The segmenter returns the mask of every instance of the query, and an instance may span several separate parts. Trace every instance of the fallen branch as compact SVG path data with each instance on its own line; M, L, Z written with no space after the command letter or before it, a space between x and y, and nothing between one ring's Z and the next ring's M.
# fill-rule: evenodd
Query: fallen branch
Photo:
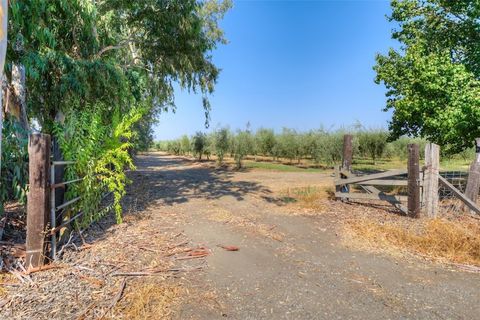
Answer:
M187 268L180 268L160 269L148 271L130 272L121 272L112 274L112 276L123 276L127 277L146 276L152 276L159 275L163 273L176 272L183 272L198 271L203 269L203 266L195 266L197 267Z
M159 252L160 251L156 250L146 247L142 246L138 246L138 249L147 251L151 252L156 253L158 254Z
M186 260L200 258L206 257L210 254L206 253L202 253L204 254L189 255L181 257L175 258L175 260Z
M54 269L58 269L66 267L64 265L52 264L48 264L50 265L39 266L41 267L30 268L23 273L25 275L29 275L33 273L49 270Z
M452 265L462 270L470 272L479 273L480 273L480 267L471 265L461 264L456 263L452 263Z
M18 283L1 282L0 282L0 286L12 286L16 287L21 285Z
M190 251L186 256L175 258L175 260L185 260L189 259L202 258L207 256L211 253L209 249L205 247L199 247L195 249Z
M187 240L180 242L176 244L174 244L170 246L168 246L168 248L169 250L185 245L189 243L189 241Z
M178 251L172 252L165 255L165 257L168 257L181 253L189 252L193 250L192 248L185 248L185 249Z
M10 302L10 300L6 299L2 299L4 300L0 300L0 309L4 307L4 306Z
M78 320L82 320L85 319L85 315L87 314L89 310L93 308L95 306L95 302L92 303L79 314L76 319Z
M103 319L110 310L119 302L123 295L124 289L125 291L126 283L127 279L125 278L123 281L120 289L116 296L108 308L107 308L99 319Z
M235 246L230 246L218 245L218 247L225 249L227 251L239 251L239 247Z

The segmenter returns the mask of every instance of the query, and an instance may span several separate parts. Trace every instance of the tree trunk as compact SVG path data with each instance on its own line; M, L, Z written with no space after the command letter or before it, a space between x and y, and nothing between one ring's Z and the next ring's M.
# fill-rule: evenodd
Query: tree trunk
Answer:
M25 131L29 131L29 126L26 107L26 94L25 71L25 66L17 64L13 64L12 69L12 77L11 82L13 90L15 97L15 103L18 110L18 118L20 123L22 127Z
M7 46L7 34L8 12L8 0L1 0L0 15L0 75L3 75L3 71L5 63L6 52ZM1 169L2 142L3 122L3 107L2 96L0 93L0 171ZM1 171L0 174L1 177Z

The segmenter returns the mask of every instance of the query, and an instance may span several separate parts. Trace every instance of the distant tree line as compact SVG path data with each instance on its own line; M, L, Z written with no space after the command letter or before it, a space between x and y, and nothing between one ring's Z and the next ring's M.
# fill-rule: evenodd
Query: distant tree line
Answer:
M209 133L199 132L190 137L185 135L176 140L162 141L156 143L155 148L160 151L164 151L177 155L192 155L201 160L203 156L209 159L211 155L216 155L219 164L223 163L225 156L229 156L234 159L238 168L242 167L242 160L247 156L255 156L269 157L275 160L286 159L293 163L299 163L303 159L309 159L315 163L330 166L342 161L343 137L346 133L354 135L354 152L356 158L370 159L374 163L382 158L398 158L403 160L407 158L407 144L412 143L420 144L420 151L424 150L426 140L418 138L402 137L394 141L389 141L389 131L381 129L366 129L358 126L352 130L342 129L331 131L321 129L299 132L293 129L285 128L279 133L271 129L261 128L254 132L249 129L233 131L227 128L220 128ZM464 158L474 151L470 149L464 152Z

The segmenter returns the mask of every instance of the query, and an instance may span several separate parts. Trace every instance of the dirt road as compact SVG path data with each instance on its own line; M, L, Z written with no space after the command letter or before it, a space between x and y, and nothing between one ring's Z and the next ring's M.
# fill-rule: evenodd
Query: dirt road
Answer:
M449 270L445 267L418 259L409 260L348 249L342 244L338 218L326 212L315 215L302 215L301 209L293 209L280 201L281 191L288 187L329 184L331 178L328 174L260 171L235 172L215 169L205 165L179 158L157 154L141 155L137 162L138 170L133 176L136 191L141 189L149 203L138 203L140 212L147 206L153 220L156 215L176 215L182 217L182 230L191 241L211 248L212 254L206 259L208 267L193 279L191 285L196 289L186 296L175 317L179 319L436 319L475 319L480 315L480 278L478 274ZM226 251L217 245L234 245L241 249L236 252Z

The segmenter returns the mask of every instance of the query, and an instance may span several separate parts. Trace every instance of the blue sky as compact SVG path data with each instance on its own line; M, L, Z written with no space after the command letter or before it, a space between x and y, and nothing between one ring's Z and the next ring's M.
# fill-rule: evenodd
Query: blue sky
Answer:
M386 127L391 114L382 111L385 104L385 88L374 83L375 74L373 69L375 53L383 53L396 44L391 38L392 25L384 17L390 13L389 1L234 1L234 7L226 16L221 25L225 32L230 44L218 48L213 54L216 65L222 69L216 91L210 100L212 105L210 128L228 125L231 129L245 128L248 121L252 128L266 127L280 130L284 126L302 131L322 127L332 129L353 124L358 121L368 127ZM206 131L204 124L205 120L200 96L178 90L176 95L177 113L161 114L160 122L155 128L155 138L159 140L176 138L184 134L192 134L199 130Z

